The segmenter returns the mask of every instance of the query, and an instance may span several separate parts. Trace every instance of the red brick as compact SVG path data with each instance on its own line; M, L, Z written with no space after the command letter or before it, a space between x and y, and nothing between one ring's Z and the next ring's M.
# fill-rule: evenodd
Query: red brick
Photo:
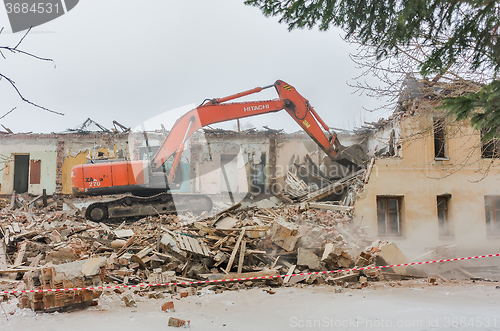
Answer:
M171 301L167 302L165 302L162 306L162 308L161 306L162 311L166 311L166 312L174 310L174 303Z

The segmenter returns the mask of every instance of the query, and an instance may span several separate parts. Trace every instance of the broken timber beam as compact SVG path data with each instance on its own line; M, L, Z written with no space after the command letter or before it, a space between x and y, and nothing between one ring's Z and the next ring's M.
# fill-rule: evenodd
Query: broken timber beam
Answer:
M6 253L6 249L5 242L2 240L0 240L0 270L4 270L7 269L7 262L6 257L7 257ZM1 279L1 275L0 277Z
M338 193L344 189L361 174L366 170L361 170L351 175L333 183L325 187L310 193L306 196L300 199L301 202L307 202L316 201L327 197L333 194Z
M262 271L257 272L239 273L232 273L224 274L220 273L214 274L200 274L198 275L204 279L211 280L220 280L235 279L248 278L259 277L276 276L280 273L276 270L264 270Z
M240 244L242 240L245 233L245 228L242 228L240 235L236 243L227 266L225 270L228 274L230 272L232 265L238 250Z
M354 208L350 206L336 205L326 203L316 202L311 202L307 204L310 208L323 209L339 211L350 211L354 209Z
M238 267L237 272L240 273L242 272L242 268L243 266L245 253L246 245L246 240L243 239L242 243L241 244L240 254L239 256Z
M289 269L286 276L283 281L284 283L288 283L296 267L296 265L292 265Z

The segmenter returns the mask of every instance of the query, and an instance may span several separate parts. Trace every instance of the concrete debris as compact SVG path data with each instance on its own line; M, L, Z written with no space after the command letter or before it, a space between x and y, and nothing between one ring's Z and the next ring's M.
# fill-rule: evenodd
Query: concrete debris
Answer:
M123 295L122 299L127 307L135 307L137 306L134 298L132 294L130 293Z
M103 266L106 259L99 256L98 258L76 261L59 265L47 266L27 272L23 278L26 290L55 289L91 287L102 286L102 278L104 270ZM95 298L99 297L102 291L79 290L75 291L49 292L23 294L21 298L21 308L30 308L35 311L42 311L49 312L57 310L72 309L90 305Z
M284 249L289 252L293 251L300 237L298 233L299 226L295 224L281 219L273 220L273 224L271 230L271 236L273 243Z
M189 320L187 321L172 317L170 317L168 322L168 326L177 327L188 327L190 326L190 322Z
M216 292L252 287L291 286L298 283L340 286L357 283L360 277L363 283L384 278L378 269L362 272L346 272L324 275L307 275L308 272L344 269L378 264L382 261L397 263L408 261L395 245L370 239L360 227L352 224L354 200L312 202L333 192L339 187L348 187L356 191L363 182L361 173L356 173L346 179L328 183L302 195L287 195L293 203L283 203L274 198L255 204L239 204L208 218L189 214L149 216L138 220L127 220L120 223L96 223L86 220L78 207L63 211L61 199L50 197L43 199L17 195L2 201L4 207L0 211L0 253L0 275L12 275L9 283L0 282L0 289L24 288L29 289L119 285L154 284L133 291L117 289L108 293L119 296L127 306L134 307L141 297L179 299L197 295L202 285ZM23 307L45 311L90 304L102 293L82 290L76 291L24 295L20 301ZM221 280L271 276L266 279L186 286L170 284L203 280ZM190 322L171 318L170 326L186 325ZM162 305L163 311L173 311L173 300ZM65 198L65 205L83 205L72 199ZM321 175L317 168L313 174ZM279 275L287 276L282 278L272 278ZM405 269L393 271L404 273Z
M298 248L297 261L297 265L300 266L304 266L311 270L318 270L320 267L320 258L310 250L302 248Z
M369 247L359 254L356 261L356 265L360 267L367 266L374 263L377 265L381 266L385 265L402 264L408 263L409 261L395 243L390 243L386 241L377 240ZM397 274L406 274L407 268L406 266L400 266L388 269Z

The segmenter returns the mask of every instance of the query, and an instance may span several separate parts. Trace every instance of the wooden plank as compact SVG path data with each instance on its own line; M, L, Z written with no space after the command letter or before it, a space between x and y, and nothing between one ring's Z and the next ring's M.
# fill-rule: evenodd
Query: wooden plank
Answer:
M14 266L19 266L21 265L25 255L26 249L28 243L29 242L25 241L23 242L22 242L17 254L14 264Z
M238 265L237 273L241 273L242 271L243 264L244 262L244 258L246 246L246 240L243 239L241 246L239 258Z
M278 255L276 259L274 261L271 267L271 269L273 269L277 263L281 256L282 255Z
M29 266L30 267L37 267L39 263L43 256L43 254L41 253L37 255L32 261ZM0 269L2 269L1 267Z
M200 222L196 222L192 224L195 228L204 232L212 236L215 231L215 229L211 228Z
M293 200L289 198L283 194L282 193L278 193L276 196L282 200L288 203L293 203Z
M338 281L344 281L349 279L355 277L359 276L359 273L355 272L356 273L340 276L332 278L327 278L327 281L330 283Z
M28 205L33 206L34 202L38 200L38 199L42 197L42 196L41 194L37 196L30 201L29 200Z
M231 212L241 207L241 201L239 204L233 205L227 209L220 212L213 217L213 221L210 222L209 226L214 226L216 222L218 222L223 214Z
M176 242L178 249L183 250L184 250L183 247L184 249L183 243L180 237L180 235L176 234L174 234L174 238Z
M0 274L10 274L21 273L25 273L33 270L40 269L38 268L31 268L25 267L21 269L10 269L0 270Z
M188 239L193 250L193 252L194 252L200 255L204 255L203 251L197 239L190 237L188 237Z
M7 269L7 259L5 242L2 239L0 242L0 270L4 270Z
M183 273L182 277L185 277L187 273L190 261L191 261L192 253L190 252L187 258L187 260Z
M323 188L310 193L305 197L299 200L307 202L316 201L329 196L343 189L349 185L351 181L355 180L355 179L366 170L361 170L348 177L346 177L327 186Z
M192 248L190 243L188 237L183 235L180 235L181 239L183 242L185 249L186 250L190 252L194 251L193 250L193 248Z
M229 260L228 264L225 270L229 273L230 271L237 252L240 244L243 238L245 232L245 228L242 228L240 235L238 238L238 239Z
M181 235L177 234L175 234L175 238L177 245L180 250L184 250L184 251L186 250L186 246L183 239Z
M24 254L25 256L26 248L28 243L29 242L25 241L23 242L22 242L17 254L16 258L14 262L14 267L17 267L23 264ZM17 275L18 274L11 274L9 277L12 279L16 279Z
M215 246L212 246L212 250L214 250L221 245L230 238L228 237L230 236L227 236L222 239L218 241L213 245Z
M322 209L340 211L350 211L354 209L354 207L349 206L337 205L325 203L317 202L311 202L307 205L311 208Z
M199 274L200 277L204 279L213 280L222 280L229 279L248 278L256 277L275 276L280 274L277 270L264 270L262 271L257 272L239 273L230 273L224 274L220 273L214 274ZM254 280L257 281L259 280Z
M364 183L367 184L369 180L373 166L375 162L375 157L372 157L370 161L370 163L367 169L365 177Z
M151 246L148 246L144 248L136 254L141 259L148 255L148 254L154 250L155 249Z
M283 282L286 283L288 283L296 267L296 265L292 265L289 269L287 273L287 276L285 277Z
M219 261L214 264L214 267L218 267L221 264L227 260L227 254L226 254L223 252L219 251L216 255L219 260ZM223 270L224 272L226 271L224 270Z
M207 245L203 242L200 243L205 256L210 256L210 251L208 249Z
M122 248L117 252L117 256L120 257L122 252L124 252L127 248L129 246L135 241L137 236L141 233L141 230L137 230L139 231L135 232L133 236L131 237L130 238Z

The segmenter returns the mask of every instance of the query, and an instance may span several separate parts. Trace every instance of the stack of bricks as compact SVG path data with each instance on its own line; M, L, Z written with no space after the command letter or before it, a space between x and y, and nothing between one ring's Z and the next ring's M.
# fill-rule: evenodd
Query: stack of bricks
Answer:
M83 265L89 260L82 260L60 265L53 266L31 271L25 274L24 279L27 290L58 289L93 287L102 286L102 282L104 267L97 268L97 273L90 275L86 275L81 272ZM35 311L43 311L48 312L67 309L71 309L90 305L95 298L99 297L102 291L84 290L72 291L59 291L28 293L21 298L21 308L30 308Z

